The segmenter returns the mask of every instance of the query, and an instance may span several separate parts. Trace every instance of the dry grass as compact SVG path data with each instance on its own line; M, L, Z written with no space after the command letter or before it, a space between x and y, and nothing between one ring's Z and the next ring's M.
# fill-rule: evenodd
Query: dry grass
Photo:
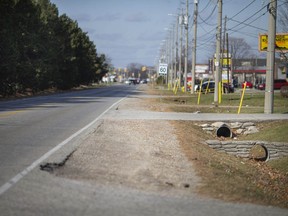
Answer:
M251 160L246 160L215 151L202 143L201 141L209 138L209 135L203 133L193 122L185 121L175 121L174 125L177 131L177 135L183 150L186 155L193 163L199 176L202 178L202 185L199 189L199 193L205 195L229 201L256 203L266 205L273 205L288 208L288 174L278 169L274 168L270 165L264 162L258 162Z

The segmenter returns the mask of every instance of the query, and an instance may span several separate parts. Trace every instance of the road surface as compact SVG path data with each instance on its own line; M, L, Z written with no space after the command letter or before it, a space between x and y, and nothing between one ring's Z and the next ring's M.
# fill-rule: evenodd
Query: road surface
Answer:
M17 174L60 143L84 127L98 117L113 104L120 100L128 95L135 93L135 87L122 85L117 86L101 88L89 90L77 91L52 95L27 98L9 101L0 102L0 135L1 139L0 144L0 186L4 184Z

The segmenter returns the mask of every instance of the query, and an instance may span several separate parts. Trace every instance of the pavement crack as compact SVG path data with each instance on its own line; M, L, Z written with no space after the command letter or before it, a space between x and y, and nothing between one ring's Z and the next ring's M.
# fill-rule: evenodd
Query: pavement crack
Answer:
M58 163L54 162L53 163L49 162L40 165L40 170L45 171L51 173L55 172L53 171L59 168L64 166L65 164L73 154L76 150L73 151L65 157L62 161Z

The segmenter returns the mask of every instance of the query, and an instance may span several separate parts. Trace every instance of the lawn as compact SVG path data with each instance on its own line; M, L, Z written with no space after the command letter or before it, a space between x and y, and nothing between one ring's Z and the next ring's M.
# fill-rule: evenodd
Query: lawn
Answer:
M159 89L155 88L150 93L162 96L155 100L159 102L166 104L175 105L171 107L171 111L182 112L191 112L200 111L203 113L237 113L239 108L242 90L238 90L234 93L227 94L223 94L221 103L216 106L214 102L214 93L200 94L200 99L198 99L199 95L198 92L192 95L189 93L178 92L175 95L172 90L168 90L164 88ZM264 113L265 91L247 90L244 95L243 103L242 104L240 113ZM288 113L288 99L281 96L279 91L275 91L274 96L274 113Z

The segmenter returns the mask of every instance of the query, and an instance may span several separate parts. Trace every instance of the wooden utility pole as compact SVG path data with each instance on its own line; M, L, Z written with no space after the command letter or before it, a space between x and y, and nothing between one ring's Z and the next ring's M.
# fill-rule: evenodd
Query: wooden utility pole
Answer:
M215 65L216 69L215 80L215 84L214 99L214 103L217 107L218 106L219 98L219 90L220 90L218 86L219 86L218 84L221 80L221 74L220 70L221 66L220 58L221 46L221 39L222 21L222 0L218 0L218 24L216 38L216 60Z
M273 113L274 99L274 81L275 61L275 48L276 28L277 4L277 0L270 0L270 2L268 6L269 15L268 32L268 41L267 58L266 81L265 94L264 113L269 114Z
M188 62L188 23L189 19L188 8L189 4L188 0L186 0L186 14L184 18L184 24L186 32L186 36L185 53L185 58L184 75L184 87L186 93L187 91L187 78Z
M229 65L229 60L231 60L229 57L229 44L228 33L226 33L226 38L227 52L227 57L226 55L227 59L227 79L228 89L228 93L230 93L230 87L229 89L230 81L230 76L229 72L230 73L229 67L230 63Z
M180 49L179 54L180 52L179 57L179 70L180 76L179 74L180 80L180 87L182 84L182 79L183 75L182 72L183 74L182 67L182 49L183 33L182 28L183 30L182 26L183 28L183 17L184 17L183 13L183 9L182 8L182 12L180 16L179 16L180 32Z
M191 89L191 94L193 94L195 89L195 85L196 69L196 59L197 41L197 25L198 7L198 0L194 0L194 35L193 42L192 57L192 72Z

